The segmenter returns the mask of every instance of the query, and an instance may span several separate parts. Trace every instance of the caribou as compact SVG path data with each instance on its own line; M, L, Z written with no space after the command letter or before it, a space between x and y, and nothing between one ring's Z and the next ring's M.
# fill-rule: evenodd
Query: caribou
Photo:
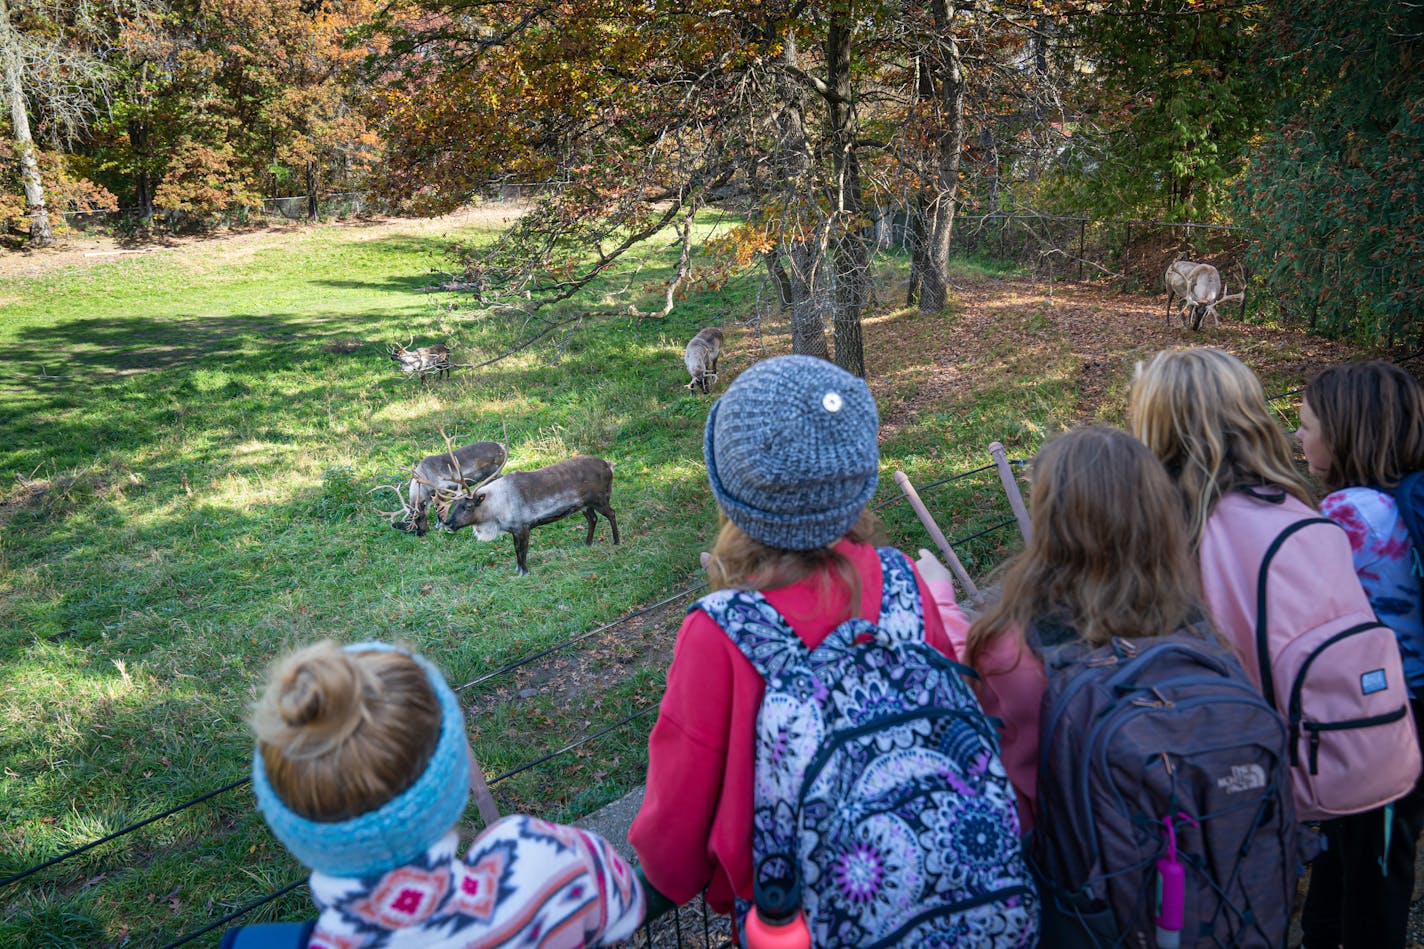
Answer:
M714 327L708 327L699 331L686 345L684 359L686 367L691 377L691 381L686 387L689 391L709 394L712 385L717 379L716 365L721 353L724 339L722 331Z
M1219 326L1218 305L1243 300L1244 292L1227 295L1225 285L1217 268L1209 264L1186 261L1176 261L1165 271L1164 280L1168 293L1166 317L1167 325L1171 325L1173 303L1178 300L1177 306L1182 324L1186 326L1189 312L1193 331L1199 329L1206 315L1210 315L1214 326Z
M476 540L493 541L503 532L513 536L518 575L528 575L527 559L530 529L582 511L587 519L586 545L592 544L599 513L610 523L613 545L620 544L615 512L611 506L612 464L594 456L578 456L532 471L514 471L478 489L464 493L451 504L443 523L452 532L471 525Z
M438 376L448 377L451 366L451 350L441 343L415 349L408 348L413 342L413 336L407 345L392 344L388 349L389 358L397 362L403 375L424 377L433 374Z
M389 519L393 528L423 536L427 531L429 508L435 505L438 521L442 520L452 503L467 492L478 490L499 477L507 458L506 446L497 442L481 441L455 449L450 438L446 435L447 451L426 456L414 466L400 510L379 512ZM381 485L372 492L387 489L402 493L397 485Z

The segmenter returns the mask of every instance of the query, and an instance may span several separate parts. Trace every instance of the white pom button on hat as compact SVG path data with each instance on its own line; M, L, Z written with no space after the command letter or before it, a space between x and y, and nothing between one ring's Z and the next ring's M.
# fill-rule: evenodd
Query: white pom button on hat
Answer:
M843 400L840 394L834 391L829 391L822 397L822 405L825 410L832 413L838 412L843 407Z

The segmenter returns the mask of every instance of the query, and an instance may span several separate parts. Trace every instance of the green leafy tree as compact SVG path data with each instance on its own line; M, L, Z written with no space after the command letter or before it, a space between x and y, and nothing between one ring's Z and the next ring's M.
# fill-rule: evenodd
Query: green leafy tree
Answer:
M1034 197L1059 210L1096 212L1103 215L1203 221L1220 218L1228 207L1231 185L1244 169L1251 141L1260 133L1275 104L1274 86L1261 83L1257 63L1258 37L1267 19L1267 4L1217 0L1129 0L1125 3L1076 3L1064 20L1072 61L1065 64L1072 81L1075 115L1052 172Z
M1262 79L1288 90L1277 115L1277 131L1255 151L1241 193L1243 219L1254 223L1256 240L1248 261L1287 317L1302 319L1320 331L1392 344L1407 339L1424 344L1424 71L1424 8L1415 3L1350 0L1329 4L1281 0L1277 19L1262 45Z

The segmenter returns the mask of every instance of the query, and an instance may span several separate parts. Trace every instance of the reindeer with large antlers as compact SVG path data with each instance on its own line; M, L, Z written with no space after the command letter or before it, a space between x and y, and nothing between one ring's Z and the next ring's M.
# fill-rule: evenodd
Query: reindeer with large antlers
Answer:
M1226 296L1226 287L1217 268L1209 264L1186 261L1177 261L1170 266L1163 277L1168 292L1167 309L1167 326L1171 325L1173 301L1178 299L1178 310L1183 325L1187 325L1187 315L1190 311L1192 330L1198 330L1207 314L1212 317L1214 326L1219 326L1218 305L1245 299L1243 291Z
M431 374L448 377L451 366L451 351L446 345L439 344L413 349L408 348L414 342L413 335L405 347L395 343L388 347L389 358L399 363L400 371L407 376L418 375L422 378Z
M507 457L505 446L497 442L478 442L455 449L451 438L441 431L446 443L446 452L427 456L415 465L407 489L407 496L400 510L379 512L389 519L393 528L422 535L427 531L430 506L435 506L438 521L443 519L454 501L475 491L499 477ZM380 485L375 491L386 489L401 493L397 485Z

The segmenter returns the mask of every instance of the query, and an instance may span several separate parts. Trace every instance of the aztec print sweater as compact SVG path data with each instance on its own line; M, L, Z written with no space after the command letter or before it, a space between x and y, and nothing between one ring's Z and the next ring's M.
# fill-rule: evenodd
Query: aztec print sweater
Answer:
M458 857L459 835L453 829L413 862L377 877L354 879L312 873L309 885L321 914L308 943L309 949L434 949L520 947L551 949L609 945L631 937L644 916L644 894L631 867L597 834L516 814L496 822L476 839L463 859Z

